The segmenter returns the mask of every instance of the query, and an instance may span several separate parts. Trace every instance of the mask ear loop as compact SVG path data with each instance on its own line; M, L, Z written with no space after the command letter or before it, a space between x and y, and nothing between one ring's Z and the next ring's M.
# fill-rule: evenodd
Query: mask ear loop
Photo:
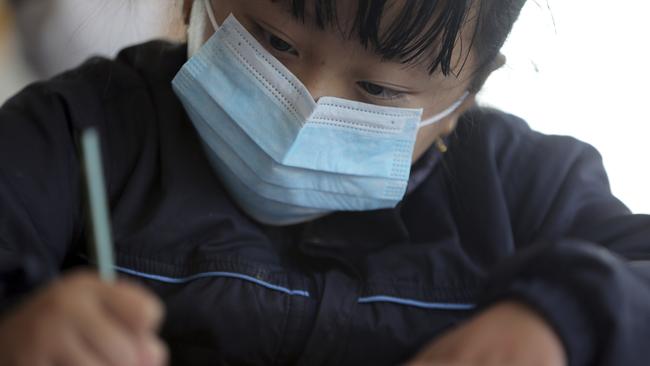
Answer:
M440 113L428 119L421 122L418 126L418 128L422 128L429 125L436 123L446 118L455 112L465 101L469 97L470 93L469 91L463 94L460 99L455 102L449 107Z
M219 28L219 26L216 20L216 19L212 5L210 0L204 0L203 2L206 9L207 14L214 29L216 32Z

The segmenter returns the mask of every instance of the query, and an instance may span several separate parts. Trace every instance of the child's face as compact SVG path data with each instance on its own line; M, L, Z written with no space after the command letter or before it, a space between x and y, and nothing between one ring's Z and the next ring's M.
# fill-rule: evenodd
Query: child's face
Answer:
M355 39L346 39L341 32L328 28L320 29L307 17L304 23L294 18L285 3L269 0L212 0L217 22L221 24L231 13L279 60L308 88L315 100L323 96L332 96L381 105L424 109L423 120L446 109L463 95L470 85L474 61L473 52L468 55L457 46L454 52L453 74L445 77L439 71L429 76L428 61L418 65L405 65L395 61L382 61L380 56L366 49ZM442 122L420 129L413 157L414 162L439 136L451 132L459 115L473 104L473 95L451 116ZM356 1L342 0L338 3L339 21L344 29L351 24L355 9ZM210 28L205 35L206 42L212 33ZM472 36L471 30L464 30L462 34ZM470 44L470 39L464 39L460 44Z

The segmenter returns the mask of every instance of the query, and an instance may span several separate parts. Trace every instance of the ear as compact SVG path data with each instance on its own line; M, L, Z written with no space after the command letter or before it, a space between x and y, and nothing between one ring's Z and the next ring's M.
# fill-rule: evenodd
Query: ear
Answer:
M506 56L499 52L490 65L478 74L477 73L476 78L472 83L470 89L470 93L477 94L481 90L488 79L492 73L496 71L505 65L506 61Z
M183 17L185 24L185 25L189 25L190 18L192 5L194 0L183 0Z
M506 56L502 53L499 52L499 53L497 56L494 61L491 69L490 72L493 72L499 69L504 66L507 60Z

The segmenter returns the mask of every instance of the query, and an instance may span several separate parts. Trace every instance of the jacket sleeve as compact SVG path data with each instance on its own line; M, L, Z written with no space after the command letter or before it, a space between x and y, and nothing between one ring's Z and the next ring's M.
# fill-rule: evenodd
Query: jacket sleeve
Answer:
M23 295L56 276L70 246L76 239L80 216L79 175L73 133L68 116L69 112L65 104L58 94L49 91L45 84L37 84L27 88L0 108L0 314Z
M536 148L526 148L525 159L519 159L535 169L517 168L518 176L506 179L517 179L519 193L511 193L523 204L515 205L512 214L514 231L528 234L519 238L518 252L495 270L484 295L484 306L505 299L515 299L526 303L541 313L554 328L565 345L571 365L647 365L650 356L650 216L634 215L617 199L611 193L607 177L598 152L586 144L565 137L545 137L532 144Z

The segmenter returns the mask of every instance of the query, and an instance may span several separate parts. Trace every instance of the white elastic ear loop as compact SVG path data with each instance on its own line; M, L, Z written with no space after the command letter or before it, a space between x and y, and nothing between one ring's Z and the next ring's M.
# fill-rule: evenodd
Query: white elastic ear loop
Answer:
M213 27L214 31L217 31L219 28L219 26L214 13L214 10L210 1L211 0L204 0L204 4L206 9L207 14Z
M460 98L449 107L443 111L436 115L426 120L421 121L418 128L422 128L429 125L436 123L446 118L452 114L463 104L470 94L470 92L465 92Z

